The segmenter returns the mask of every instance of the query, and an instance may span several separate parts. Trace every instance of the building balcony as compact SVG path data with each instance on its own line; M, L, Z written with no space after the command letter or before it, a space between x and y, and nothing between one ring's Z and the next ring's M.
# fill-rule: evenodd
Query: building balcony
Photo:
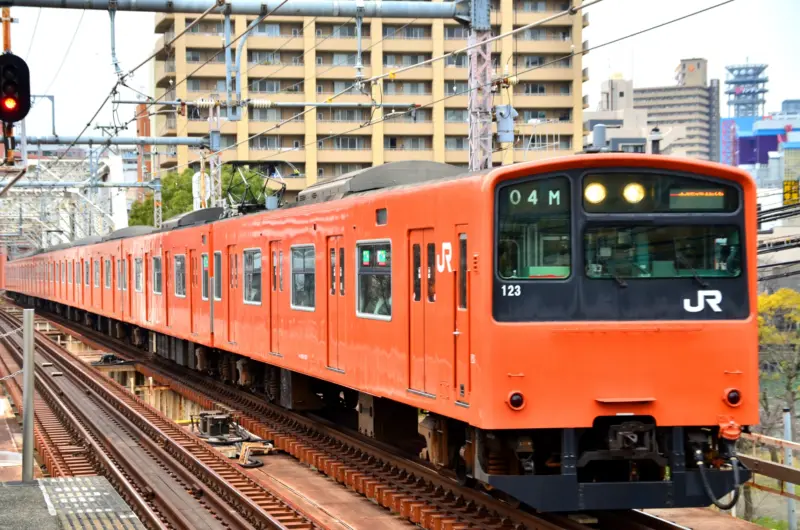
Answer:
M304 39L302 35L296 37L290 36L284 36L274 37L251 35L247 41L247 46L248 50L262 50L271 51L279 49L282 51L304 51Z
M469 73L469 69L466 67L462 67L452 66L445 65L444 72L445 78L451 81L456 80L460 81L464 81L468 80Z
M155 33L163 33L169 29L170 27L174 27L175 18L173 13L157 13L155 19Z
M445 149L445 158L444 162L448 164L461 165L465 165L469 164L469 151L467 147L463 149ZM495 152L492 156L493 163L501 163L503 159L503 152Z
M529 40L517 39L514 44L517 49L516 53L521 54L559 54L568 55L573 52L572 48L573 42L570 40Z
M258 134L279 135L288 135L305 136L306 129L304 121L302 120L293 120L283 124L279 128L275 128L281 122L271 122L250 120L248 123L248 135L251 136ZM302 112L302 108L292 109L293 113L298 114Z
M210 127L207 120L187 120L185 131L186 134L193 135L201 135L208 136ZM235 135L237 132L237 123L222 119L220 125L220 132L223 134L231 134Z
M526 151L522 148L514 150L514 162L516 163L520 162L542 160L559 157L574 155L575 150L571 148L569 149L533 149Z
M167 119L157 121L157 126L158 136L175 136L177 133L177 122L173 115L166 118Z
M582 16L582 25L584 29L590 25L589 17L589 13L583 13Z
M372 135L372 126L361 128L360 127L369 117L367 113L364 120L359 122L331 121L317 120L316 130L318 139L334 135Z
M287 102L303 102L307 100L304 93L302 90L295 92L260 92L248 91L247 95L242 97L250 99L265 100Z
M286 185L286 189L289 191L301 191L307 187L307 180L305 176L299 177L290 177L284 176L284 181Z
M587 82L589 79L589 68L587 67L582 69L582 80L583 82Z
M174 61L156 61L154 70L154 78L156 87L163 88L168 88L174 84L176 76L175 70L176 66Z
M194 49L195 48L202 48L218 50L224 46L224 36L215 34L191 33L185 33L181 39L185 39L186 48ZM220 55L224 53L223 51Z
M383 149L385 163L404 161L434 161L434 153L432 149Z
M590 45L589 40L584 40L582 44L583 55L585 55L589 53L589 51Z
M521 9L514 10L514 24L522 26L538 22L546 18L551 17L557 13L556 11L535 12L525 11ZM563 16L541 24L542 27L553 26L558 26L562 27L573 22L574 18L570 16Z
M570 120L566 121L552 121L547 123L536 125L518 122L516 128L519 134L528 137L532 134L562 135L571 136L575 131L574 123Z
M275 162L285 161L295 164L306 162L307 153L303 148L299 149L285 148L280 150L256 149L251 148L248 155L248 159L252 161Z
M373 152L372 148L356 149L340 149L325 148L317 150L317 163L372 163L373 159ZM390 160L386 159L387 163Z
M316 75L317 79L355 79L355 65L329 65L318 65L316 68ZM373 76L371 67L364 67L363 70L365 78Z
M198 62L200 63L190 62L186 64L187 74L193 77L201 77L226 78L226 66L224 62L220 63L210 63L200 67L205 61Z
M444 100L445 107L450 108L468 108L468 97L467 93L462 95L457 95L449 97ZM517 104L515 99L515 101L515 107ZM448 91L448 94L453 92Z
M352 38L330 37L326 39L324 35L316 38L316 51L356 52L358 48L358 43L355 37ZM362 50L370 48L373 40L369 37L362 37Z
M518 74L519 81L572 81L576 75L575 70L571 67L562 67L546 66ZM527 70L531 67L520 65L518 70Z
M465 122L446 122L444 127L445 135L448 136L468 136L469 132L469 123Z
M384 93L383 98L383 102L386 104L398 104L397 111L401 111L406 109L400 104L406 104L410 103L422 105L430 105L433 101L433 96L429 94L412 95L402 94L395 94L389 95ZM392 109L391 108L387 109L384 109L384 114Z
M422 122L400 121L397 119L391 119L384 122L384 135L389 136L417 136L423 134L432 134L433 130L432 122Z
M305 76L305 67L302 65L296 65L292 64L288 65L268 65L248 63L248 69L247 76L250 83L257 80L266 79L291 79L302 80Z
M391 38L393 39L387 39L382 42L384 53L430 53L433 49L433 43L431 38L417 39Z
M588 109L590 105L589 104L589 97L588 95L584 95L582 98L582 103L583 109Z
M160 169L167 169L172 168L176 166L178 162L177 158L177 154L167 153L160 153L157 155L157 163Z
M396 80L413 80L417 81L422 80L433 80L433 68L429 65L424 66L416 67L404 72L400 72L396 74ZM407 67L403 65L383 65L383 71L385 74L394 70L399 70Z
M536 95L514 94L514 105L516 109L525 108L571 108L574 103L574 98L572 94L564 95Z

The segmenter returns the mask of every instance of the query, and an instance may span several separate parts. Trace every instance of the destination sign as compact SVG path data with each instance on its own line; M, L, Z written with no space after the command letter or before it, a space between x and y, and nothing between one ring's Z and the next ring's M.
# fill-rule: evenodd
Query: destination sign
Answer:
M512 215L527 214L541 214L569 212L569 184L566 178L562 177L536 179L504 186L499 192L499 212Z
M671 189L669 193L669 204L670 210L726 210L726 195L724 190L718 189Z

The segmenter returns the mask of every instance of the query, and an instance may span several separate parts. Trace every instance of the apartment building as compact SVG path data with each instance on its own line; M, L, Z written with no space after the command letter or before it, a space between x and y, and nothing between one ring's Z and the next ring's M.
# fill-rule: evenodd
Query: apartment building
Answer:
M689 157L715 161L719 160L719 121L720 117L719 104L719 80L713 80L709 83L707 79L707 60L699 58L682 59L676 70L676 85L645 88L637 88L633 90L633 108L647 110L649 127L658 126L663 132L675 127L685 128L686 132L685 136L673 142L664 150L664 154Z
M222 120L222 147L236 146L222 152L222 162L274 163L287 179L289 192L295 192L318 180L381 163L405 160L430 160L468 166L467 55L460 55L401 73L373 87L371 97L381 103L396 103L398 107L359 109L341 107L319 108L276 128L280 121L290 119L303 109L245 108L240 121ZM589 45L582 42L582 29L588 25L587 14L566 16L492 43L496 73L518 74L519 83L495 95L494 104L512 103L518 112L519 135L542 139L541 149L526 149L520 140L513 148L498 149L493 158L496 164L567 154L582 149L582 83L589 78L579 55L568 55ZM254 28L241 52L242 98L288 102L324 101L353 84L357 46L354 21L339 18L271 16ZM452 20L400 19L365 19L362 29L364 74L367 78L466 47L468 30ZM223 53L198 70L223 44L223 19L219 16L208 16L175 43L170 53L159 52L155 65L155 96L168 92L166 99L194 100L225 95L225 67ZM492 7L493 33L498 34L537 21L569 7L569 0L497 0ZM154 133L161 136L208 135L207 110L189 110L186 116L171 114L166 106L155 116ZM196 15L158 14L154 29L160 34L157 49L192 22ZM198 162L200 151L180 146L173 156L160 156L161 169ZM352 91L331 101L369 103L370 95ZM232 35L242 34L255 17L234 16ZM406 110L406 104L423 104L414 116L404 115L374 123L382 116ZM372 119L374 125L361 127Z

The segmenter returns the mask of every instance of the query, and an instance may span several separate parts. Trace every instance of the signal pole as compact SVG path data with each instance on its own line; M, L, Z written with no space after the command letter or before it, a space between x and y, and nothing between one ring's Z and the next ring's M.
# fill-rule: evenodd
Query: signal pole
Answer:
M11 21L10 8L4 6L2 10L3 36L3 49L4 53L10 53L11 49ZM8 140L5 141L6 151L6 158L5 163L8 165L14 165L14 151L12 147L11 139L13 138L13 125L10 123L4 123L3 128L4 138Z

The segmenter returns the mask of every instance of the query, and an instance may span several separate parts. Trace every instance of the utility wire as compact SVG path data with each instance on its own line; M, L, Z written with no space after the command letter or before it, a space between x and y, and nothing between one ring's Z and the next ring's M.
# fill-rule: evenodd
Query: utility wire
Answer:
M42 8L39 8L38 10L36 19L30 41L29 46L25 55L24 60L27 61L33 45L42 11Z
M80 17L68 46L66 49L61 62L55 74L46 89L41 93L47 94L54 83L58 77L69 55L70 50L74 43L79 32L81 24L86 12L85 10L82 10Z

